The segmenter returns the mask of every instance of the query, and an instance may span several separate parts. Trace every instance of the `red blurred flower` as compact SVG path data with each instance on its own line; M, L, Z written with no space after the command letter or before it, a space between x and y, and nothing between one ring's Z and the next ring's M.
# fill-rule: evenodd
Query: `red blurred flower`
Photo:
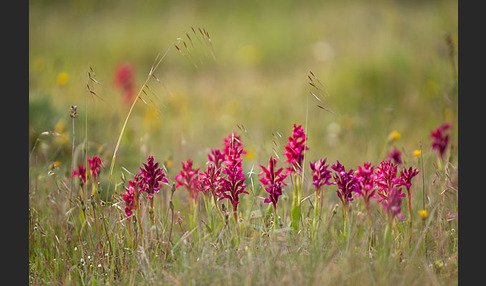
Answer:
M134 94L134 90L135 86L134 81L134 71L133 66L129 63L122 63L117 66L114 79L114 84L122 89L124 97L124 104L131 104Z
M449 134L445 134L445 131L451 128L451 126L449 123L445 123L437 128L436 130L431 132L431 136L434 140L432 146L433 149L438 151L441 159L443 159L445 152L449 142Z
M198 171L199 173L199 168L194 170L192 166L193 166L193 162L191 159L187 159L186 162L182 162L182 169L180 173L175 176L175 181L178 183L174 186L177 188L181 186L185 187L189 193L190 197L196 200L200 189L199 178Z
M388 196L386 201L381 204L383 208L387 214L390 221L396 216L397 217L402 220L404 219L404 215L401 212L402 195L399 189L399 188L394 187L388 192Z
M99 156L97 155L94 156L88 159L89 166L90 170L90 174L94 177L92 178L96 181L97 178L100 173L100 167L104 166L103 165L103 162Z
M76 176L77 176L81 179L83 183L86 183L86 170L82 164L78 165L78 170L73 169L72 175L69 177L72 178Z
M393 160L395 163L396 164L402 164L401 154L402 156L402 154L398 149L394 148L393 149L389 154L387 159L389 160Z

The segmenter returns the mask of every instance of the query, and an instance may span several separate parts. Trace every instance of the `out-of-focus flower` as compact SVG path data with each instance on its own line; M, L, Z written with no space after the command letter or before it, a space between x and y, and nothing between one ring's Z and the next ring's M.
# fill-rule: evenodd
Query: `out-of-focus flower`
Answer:
M401 135L398 131L394 130L389 134L388 139L388 141L396 141L400 139Z
M138 190L138 184L139 176L137 173L134 180L129 180L129 187L125 189L125 194L123 194L123 199L125 202L125 212L127 216L129 216L133 214L133 209L134 211L137 207L136 203L138 200L139 193Z
M288 173L282 174L283 168L276 169L277 158L270 157L268 168L265 168L265 166L261 165L260 166L262 170L257 176L261 176L260 181L263 185L265 190L269 193L269 198L265 199L264 203L272 203L275 210L276 210L276 206L278 202L279 196L282 195L282 185L288 185L284 181L288 174Z
M401 157L402 153L398 150L399 149L393 148L391 152L389 153L388 158L389 160L393 160L395 163L396 164L402 164L402 160Z
M443 159L446 150L449 142L449 134L445 134L445 131L451 128L451 126L449 123L445 123L437 128L436 130L431 132L431 136L433 139L432 147L433 149L438 151L439 153L440 158Z
M401 188L399 186L400 180L397 176L397 166L389 160L380 162L379 166L375 170L375 182L378 187L378 194L380 197L377 202L379 203L387 199L389 191L395 186L400 192ZM401 194L402 198L406 194Z
M225 159L225 153L222 153L220 149L211 149L211 153L207 155L210 162L213 162L216 168L220 168Z
M428 214L429 213L425 210L422 210L418 211L419 216L424 220L427 218Z
M406 168L402 170L401 171L400 173L401 175L399 184L405 186L407 190L410 190L412 182L411 184L411 182L414 176L415 177L419 173L418 169L414 168L411 165L407 170Z
M367 210L368 216L370 219L369 206L371 198L379 198L375 194L376 190L374 170L374 166L369 162L365 162L362 166L358 165L358 169L355 173L355 176L360 187L361 192L357 194L362 196L365 202Z
M98 177L100 173L100 167L104 166L103 165L103 163L101 159L98 155L96 155L88 159L89 167L90 168L90 172L94 180L96 180Z
M301 124L299 125L293 124L293 131L292 136L289 137L289 141L285 147L286 152L282 153L287 157L286 163L290 163L291 167L287 168L288 172L291 172L300 174L302 170L302 165L304 157L304 152L309 149L305 144L307 139Z
M416 149L416 150L413 151L413 156L416 157L420 157L422 153L421 150Z
M221 188L220 184L221 180L221 169L216 167L214 164L208 164L207 167L206 171L203 172L199 174L199 182L202 190L207 193L211 193L214 197L219 198L221 195Z
M122 89L124 97L124 104L130 104L133 99L135 86L134 79L134 71L133 66L129 63L122 63L117 66L114 79L114 84Z
M143 163L144 168L140 167L141 173L139 173L141 177L140 180L140 188L141 192L146 192L149 199L152 199L154 194L159 192L160 188L160 183L168 183L168 181L165 177L165 175L160 167L158 162L154 163L154 158L151 154L147 159L147 164Z
M175 176L175 181L177 182L175 186L177 188L181 186L185 187L189 193L190 197L195 200L197 199L198 193L200 189L199 178L199 168L193 170L193 162L191 159L187 159L186 162L182 162L182 169L180 173Z
M61 86L67 84L69 80L69 74L65 72L62 72L58 74L57 79L57 84Z
M401 209L402 197L399 189L395 187L393 187L390 191L389 189L387 200L382 203L383 208L387 214L390 221L395 217L397 217L402 220L403 220L405 215L401 214Z
M86 183L86 170L82 164L78 165L78 170L73 169L72 175L69 177L72 178L76 176L77 176L81 179L83 183Z
M243 148L243 145L240 136L232 132L232 133L227 136L227 137L223 139L223 149L224 155L227 159L230 155L230 152L238 150L241 154L246 154L246 152Z

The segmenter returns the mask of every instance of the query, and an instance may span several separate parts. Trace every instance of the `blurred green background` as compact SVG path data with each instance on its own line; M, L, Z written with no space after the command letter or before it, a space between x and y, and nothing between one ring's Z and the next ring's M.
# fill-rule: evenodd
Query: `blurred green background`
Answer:
M279 155L283 166L282 154L293 124L303 124L309 137L309 161L326 156L331 164L339 160L349 169L367 160L377 164L393 146L402 151L404 161L411 164L414 150L423 147L424 155L432 153L430 131L445 122L453 123L453 144L457 144L457 95L454 90L457 79L452 63L457 67L457 55L451 60L445 36L449 32L457 50L458 28L458 2L452 1L253 1L29 1L29 131L31 164L45 166L59 160L69 175L73 125L69 115L70 105L78 105L79 116L74 120L76 145L81 146L87 135L90 157L98 153L108 167L129 106L123 103L121 90L114 84L115 70L120 63L132 63L137 93L142 86L157 56L166 54L155 73L160 83L153 78L149 82L150 91L141 94L147 103L138 102L129 120L119 151L114 174L123 166L135 173L149 154L154 154L157 161L168 161L171 178L179 171L181 161L191 158L198 167L205 163L210 148L220 148L224 138L233 130L241 135L248 153L243 163L245 168L259 170L258 164L267 164L270 156ZM309 85L310 70L318 77L319 90ZM400 139L387 144L388 135L394 130L400 133ZM311 90L323 100L321 104L310 94ZM210 41L199 32L199 27L208 33ZM332 113L318 108L316 104L325 105ZM100 84L89 81L88 71ZM78 146L75 161L82 161ZM99 97L89 94L87 84Z

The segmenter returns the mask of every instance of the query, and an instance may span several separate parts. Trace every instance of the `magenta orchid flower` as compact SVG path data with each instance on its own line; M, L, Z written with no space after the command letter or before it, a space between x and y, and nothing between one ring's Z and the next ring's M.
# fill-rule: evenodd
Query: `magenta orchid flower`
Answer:
M86 168L81 164L79 165L77 170L73 169L72 175L69 177L72 178L76 176L77 176L81 179L83 183L86 183Z
M220 185L221 179L221 168L216 168L216 166L212 164L207 164L207 170L199 174L199 181L202 192L203 191L206 193L210 193L215 197L217 198L221 197L221 189Z
M365 162L362 166L358 165L358 169L355 174L358 182L361 192L357 194L362 196L365 203L368 217L370 223L371 223L370 206L370 198L379 198L375 194L376 190L374 170L375 167L369 162Z
M224 168L222 170L221 190L222 194L219 200L226 198L231 202L233 209L233 214L236 221L237 221L237 208L239 201L239 195L243 193L248 194L245 190L246 186L244 182L246 178L243 172L241 155L244 151L239 137L232 133L230 136L231 140L230 142L225 140L225 154L227 155Z
M92 176L94 180L96 180L100 173L100 167L104 166L103 165L103 162L99 156L97 155L94 156L88 159L89 166L90 170L90 173Z
M313 184L315 186L316 190L320 190L325 185L330 185L334 184L329 180L333 177L331 175L332 171L328 169L328 165L325 165L326 161L326 158L322 159L317 160L319 161L314 162L310 162L310 168L312 172Z
M336 192L344 207L346 209L348 202L353 200L353 193L360 193L361 191L356 176L354 176L354 170L350 169L347 173L345 167L338 161L338 162L330 167L336 172L333 176L334 180L338 187L338 189Z
M191 159L187 159L186 162L182 162L182 169L180 173L175 176L175 181L177 182L175 186L177 188L182 186L186 188L189 193L190 197L195 200L197 199L198 193L200 189L199 178L199 168L193 170L193 162Z
M450 123L445 123L437 128L436 130L431 132L431 136L433 139L432 147L433 149L438 151L439 153L440 158L443 159L446 150L449 142L449 134L445 134L445 131L450 129L451 127Z
M286 152L285 150L284 154L287 158L286 163L290 163L291 167L287 168L288 172L291 172L300 174L302 170L302 165L304 158L304 151L310 149L306 145L307 138L301 125L293 124L293 131L292 136L289 137L289 141L285 147Z
M216 168L216 169L220 168L225 159L225 153L222 153L220 149L211 149L211 153L207 155L210 162L213 162Z
M278 202L279 196L282 195L283 190L282 189L282 185L287 185L283 180L288 176L287 172L282 174L283 168L276 169L277 159L271 157L269 161L268 168L265 168L265 166L261 165L260 166L262 170L257 176L261 176L260 181L263 185L265 190L269 193L269 197L264 200L265 203L272 203L275 211L276 210L276 206Z
M137 204L139 196L138 187L138 182L140 178L139 174L137 174L133 180L129 180L129 187L125 189L125 194L123 194L123 199L125 202L125 212L127 216L131 216L133 214L133 210L137 209Z
M400 185L405 186L407 192L408 202L408 209L410 217L412 213L411 198L411 191L412 179L420 172L416 169L411 166L407 169L403 169L400 173L401 175L399 183Z
M400 182L400 178L397 178L397 166L389 160L385 160L387 161L382 161L375 171L375 182L378 188L378 194L380 197L377 202L380 203L388 198L389 193L392 188L396 187L400 193L400 196L404 198L405 194L401 193Z
M402 213L401 215L401 209L402 197L403 197L399 189L400 188L392 187L392 189L388 191L388 196L387 200L382 203L382 206L388 217L390 221L395 217L397 217L403 221L404 217Z
M147 198L152 199L154 194L159 192L161 183L168 183L168 180L166 179L162 169L159 166L159 162L154 163L154 158L151 154L147 159L147 164L143 163L144 168L140 167L141 172L140 175L141 176L140 187L141 192L147 192Z
M394 150L390 151L390 152L387 159L389 160L393 160L395 164L397 164L398 165L403 163L401 158L402 154L398 149L394 148L392 149Z

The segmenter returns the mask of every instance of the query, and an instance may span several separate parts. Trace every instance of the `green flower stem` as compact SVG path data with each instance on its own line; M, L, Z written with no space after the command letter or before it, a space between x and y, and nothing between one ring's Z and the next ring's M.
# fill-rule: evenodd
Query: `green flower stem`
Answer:
M295 231L299 230L299 226L301 214L300 206L301 196L302 191L301 188L301 178L298 173L294 173L293 180L294 185L293 198L293 206L291 212L291 226Z

